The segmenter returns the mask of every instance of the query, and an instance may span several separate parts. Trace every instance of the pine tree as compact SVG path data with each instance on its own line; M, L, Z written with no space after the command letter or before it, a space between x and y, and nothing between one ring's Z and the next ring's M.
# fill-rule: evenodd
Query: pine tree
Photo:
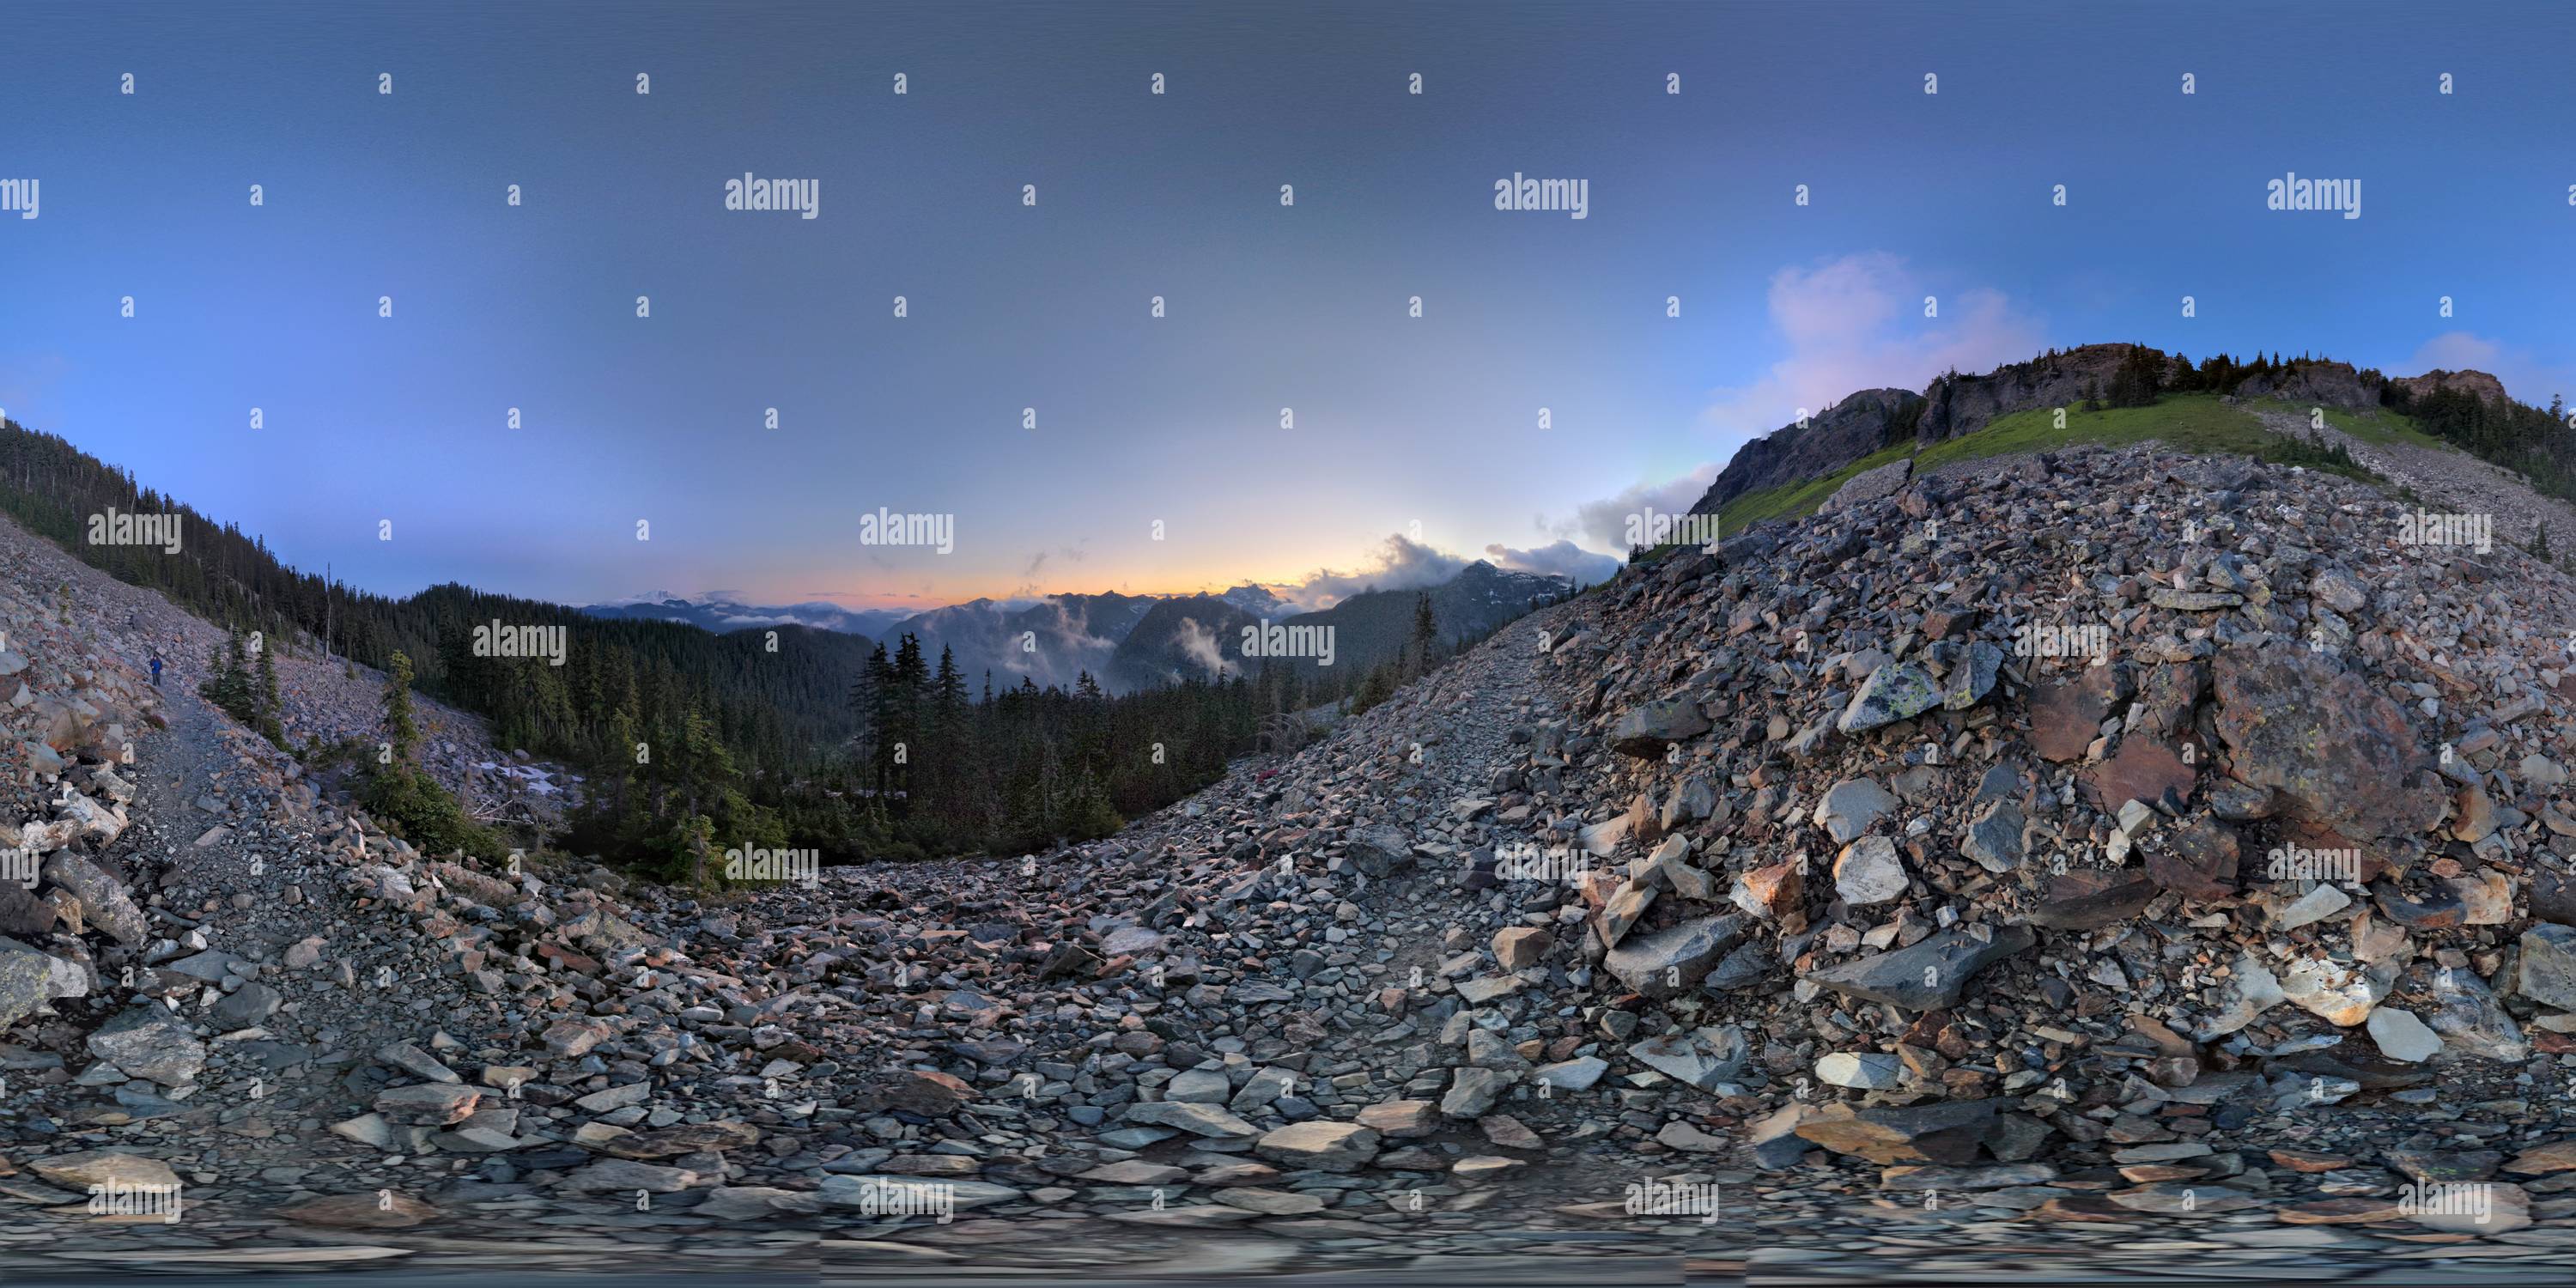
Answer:
M199 685L199 693L237 721L256 728L259 724L258 696L253 678L245 659L243 638L238 626L231 628L226 643L219 652L210 657L209 678Z
M412 662L405 652L397 650L388 661L382 707L384 728L393 764L402 765L410 763L417 747L419 735L410 695L414 674Z
M1414 618L1406 650L1410 676L1417 677L1429 671L1438 637L1438 625L1430 595L1425 592L1417 595Z
M274 661L274 650L264 642L259 650L258 673L257 729L271 743L283 749L288 746L282 726L282 704L278 677Z

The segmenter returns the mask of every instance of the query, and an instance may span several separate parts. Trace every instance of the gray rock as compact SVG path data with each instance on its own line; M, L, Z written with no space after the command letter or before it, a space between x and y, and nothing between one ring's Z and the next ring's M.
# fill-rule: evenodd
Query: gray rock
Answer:
M148 925L142 911L135 905L120 882L91 862L65 849L48 855L43 864L43 876L67 892L76 902L84 922L108 934L120 944L130 947L143 943L148 936Z
M158 1004L145 1003L119 1013L87 1038L88 1051L131 1077L144 1078L167 1087L191 1084L206 1064L206 1047L189 1032L188 1027Z
M1613 751L1642 760L1664 757L1668 747L1708 733L1711 725L1696 700L1684 697L1653 700L1624 714L1612 729L1609 740Z
M2396 1007L2380 1007L2373 1010L2366 1022L2368 1032L2382 1053L2393 1059L2410 1063L2420 1063L2431 1059L2442 1050L2442 1042L2439 1036L2412 1013Z
M2273 1005L2286 999L2278 978L2249 952L2240 955L2220 989L2217 1015L2195 1035L2195 1040L2206 1042L2241 1030Z
M0 1027L4 1027L33 1012L56 995L57 959L13 939L0 938Z
M1930 676L1912 663L1891 663L1878 667L1863 684L1837 721L1837 729L1846 734L1857 734L1921 714L1943 701L1942 690Z
M1609 1067L1606 1061L1594 1056L1584 1056L1538 1067L1531 1075L1532 1082L1545 1084L1560 1090L1584 1092L1597 1084Z
M1512 1083L1514 1076L1506 1072L1469 1066L1453 1070L1451 1085L1441 1101L1442 1114L1448 1118L1467 1119L1481 1117L1491 1110L1499 1097Z
M179 960L162 964L157 969L182 975L207 983L219 983L231 974L251 974L254 964L245 959L220 950L210 949Z
M2561 1010L2576 1010L2576 928L2549 923L2535 924L2520 937L2520 966L2517 993Z
M2028 927L2016 925L1992 929L1989 938L1981 940L1965 926L1932 935L1909 947L1810 972L1805 979L1845 996L1920 1012L1956 1005L1968 981L1990 964L2030 948L2036 939Z
M1895 1056L1882 1053L1855 1053L1837 1052L1825 1055L1816 1062L1815 1071L1820 1080L1832 1086L1869 1090L1880 1090L1894 1088L1903 1081L1903 1065Z
M1376 1131L1355 1124L1317 1120L1283 1126L1259 1137L1253 1151L1262 1158L1289 1167L1339 1172L1355 1171L1377 1158L1380 1137Z
M1412 865L1414 858L1411 838L1402 830L1391 826L1378 826L1360 830L1352 837L1348 851L1352 864L1362 873L1373 878L1383 878Z
M1130 1104L1124 1114L1125 1121L1174 1128L1212 1139L1243 1139L1259 1134L1253 1126L1222 1107L1206 1104L1166 1101Z
M1747 918L1737 914L1694 919L1645 936L1632 936L1608 953L1604 966L1628 988L1649 998L1669 997L1696 986L1723 955L1743 939Z
M1951 710L1966 710L1982 700L1992 691L2001 670L2004 654L1998 646L1979 640L1968 643L1965 657L1958 662L1944 679L1943 706Z
M1839 782L1825 792L1812 815L1814 824L1827 830L1837 844L1847 843L1864 833L1875 820L1898 806L1898 800L1887 789L1870 779L1852 779Z
M2026 855L2025 841L2026 819L2018 803L2008 799L1998 799L1990 802L1974 820L1961 844L1961 853L1987 871L2001 875L2016 870Z
M275 1013L282 1006L284 999L275 988L252 980L243 984L240 988L226 997L213 1009L212 1017L217 1026L226 1030L237 1030L257 1025Z
M1628 1056L1685 1084L1706 1090L1738 1076L1749 1056L1749 1047L1740 1030L1728 1025L1722 1028L1701 1028L1688 1033L1659 1036L1631 1044L1627 1049Z
M700 1178L694 1170L621 1159L606 1159L568 1173L558 1188L578 1193L605 1192L626 1192L675 1193L694 1187Z
M1229 1099L1232 1089L1226 1075L1220 1070L1202 1070L1194 1069L1185 1071L1175 1077L1164 1089L1164 1097L1166 1101L1212 1104L1224 1104Z
M428 1080L440 1082L462 1082L461 1077L445 1064L410 1042L393 1042L380 1047L375 1054L376 1060Z
M1864 836L1845 848L1835 864L1834 875L1837 892L1847 906L1854 908L1868 907L1891 902L1904 896L1910 879L1893 841L1882 835Z
M2281 909L2272 922L2273 929L2285 931L2301 928L2334 915L2350 905L2352 899L2333 884L2319 884L2307 893Z
M1228 1101L1228 1108L1237 1113L1253 1112L1265 1108L1293 1090L1296 1074L1293 1070L1265 1066L1257 1071Z
M2428 1020L2431 1028L2443 1037L2446 1047L2464 1054L2517 1064L2528 1058L2530 1049L2516 1021L2507 1013L2493 991L2471 970L2442 968L2432 971L2431 993L2438 1005Z

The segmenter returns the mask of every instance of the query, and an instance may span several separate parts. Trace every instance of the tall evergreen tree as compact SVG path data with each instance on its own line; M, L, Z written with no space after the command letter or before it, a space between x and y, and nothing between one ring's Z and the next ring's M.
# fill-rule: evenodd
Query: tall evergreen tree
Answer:
M264 636L258 652L258 731L274 745L284 749L287 745L282 725L282 704L278 674L275 666L273 645Z

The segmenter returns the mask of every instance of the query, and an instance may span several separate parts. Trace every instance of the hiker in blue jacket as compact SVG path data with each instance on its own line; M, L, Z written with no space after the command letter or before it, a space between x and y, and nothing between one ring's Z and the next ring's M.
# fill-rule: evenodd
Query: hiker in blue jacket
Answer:
M149 660L153 683L156 688L160 687L163 664L162 660L155 654Z

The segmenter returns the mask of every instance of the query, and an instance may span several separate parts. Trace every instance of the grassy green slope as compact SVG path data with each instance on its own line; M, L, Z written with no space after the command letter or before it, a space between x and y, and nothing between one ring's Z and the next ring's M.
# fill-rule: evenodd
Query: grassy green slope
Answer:
M1724 505L1719 512L1723 532L1732 534L1754 521L1808 515L1854 475L1911 455L1918 473L1954 463L2016 453L2052 450L2080 443L2123 446L2154 440L2192 453L2231 453L2331 469L2337 468L2296 450L2297 446L2266 430L2250 409L2223 404L2217 394L2168 394L2152 406L2111 408L2091 413L2068 408L2064 428L2055 425L2055 408L2033 409L2002 417L1976 432L1921 448L1911 441L1893 445L1820 478L1745 494ZM2327 411L2328 421L2365 442L2443 446L2394 412L2380 409L2358 413Z

